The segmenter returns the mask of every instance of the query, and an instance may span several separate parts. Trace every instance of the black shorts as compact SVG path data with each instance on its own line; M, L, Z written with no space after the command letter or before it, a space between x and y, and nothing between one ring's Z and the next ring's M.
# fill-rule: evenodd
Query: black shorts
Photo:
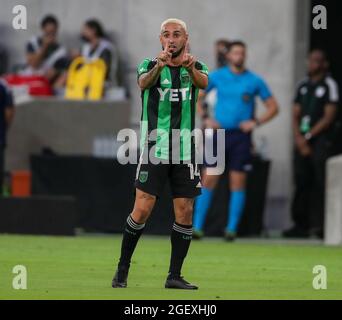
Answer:
M150 163L139 163L137 169L135 181L135 187L140 190L149 194L159 197L162 195L165 184L169 181L170 186L173 198L193 198L201 194L201 183L199 167L193 163L169 164L155 164L148 162Z

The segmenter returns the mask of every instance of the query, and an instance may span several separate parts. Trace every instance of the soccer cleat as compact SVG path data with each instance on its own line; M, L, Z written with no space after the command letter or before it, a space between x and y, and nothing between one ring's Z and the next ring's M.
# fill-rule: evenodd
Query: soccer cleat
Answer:
M201 240L199 239L203 238L204 234L204 232L199 230L194 230L192 235L192 239L197 240Z
M124 268L118 268L112 281L112 287L115 288L126 288L127 286L128 269Z
M226 231L224 235L224 239L228 242L232 242L235 241L236 237L236 232L228 231Z
M196 290L198 289L198 286L191 284L185 280L184 279L183 277L179 276L173 276L169 275L167 279L165 284L165 288L174 289Z

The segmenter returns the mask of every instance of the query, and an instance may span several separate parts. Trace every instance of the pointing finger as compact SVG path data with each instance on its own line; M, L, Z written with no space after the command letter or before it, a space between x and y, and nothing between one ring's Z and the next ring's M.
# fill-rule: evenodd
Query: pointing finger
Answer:
M166 53L169 53L169 45L167 42L165 46L164 45L164 50L162 50Z
M185 53L190 53L190 47L189 42L187 39L185 46Z

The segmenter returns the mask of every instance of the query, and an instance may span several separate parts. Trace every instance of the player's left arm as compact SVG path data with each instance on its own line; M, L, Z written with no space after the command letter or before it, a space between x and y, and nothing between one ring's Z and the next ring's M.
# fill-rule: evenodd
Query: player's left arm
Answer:
M240 126L241 130L245 132L250 132L257 127L268 122L274 118L279 112L279 107L277 101L269 89L266 83L260 78L257 81L257 93L262 100L266 110L260 117L241 123Z
M197 88L201 89L205 89L208 85L208 74L204 72L203 73L202 66L198 61L194 61L193 65L189 68L187 68L187 72L188 71L193 83Z
M187 41L186 46L186 47L183 54L182 61L182 66L186 68L192 80L192 82L197 88L201 89L205 89L208 85L208 69L205 64L202 63L196 60L194 56L190 54L189 49L189 44Z

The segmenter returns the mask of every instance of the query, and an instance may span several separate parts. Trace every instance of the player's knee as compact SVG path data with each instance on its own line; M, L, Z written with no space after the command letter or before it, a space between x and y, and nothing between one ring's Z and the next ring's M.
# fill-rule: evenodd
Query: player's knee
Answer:
M184 225L188 225L192 224L193 206L188 204L183 204L185 205L181 205L177 208L176 217L176 222Z
M141 224L146 222L149 217L152 210L153 209L146 206L144 207L135 207L131 215L134 221L137 223Z

